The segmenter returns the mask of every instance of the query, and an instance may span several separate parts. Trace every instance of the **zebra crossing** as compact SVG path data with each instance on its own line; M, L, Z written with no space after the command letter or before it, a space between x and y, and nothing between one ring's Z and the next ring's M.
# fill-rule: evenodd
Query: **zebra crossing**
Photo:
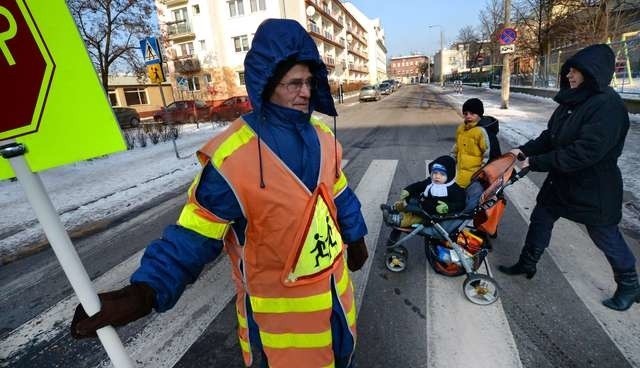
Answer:
M461 294L461 279L439 276L426 263L426 298L423 305L426 312L426 325L414 327L426 329L428 338L423 347L427 352L427 367L439 367L465 365L477 367L522 367L520 353L501 300L489 306L479 306L468 302ZM165 313L152 315L134 336L124 341L126 349L139 367L174 367L210 324L216 323L216 318L234 297L234 288L230 276L230 263L223 259L206 269L195 284L188 288L174 308ZM600 305L600 300L607 296L613 289L609 268L604 258L578 226L567 221L560 221L555 229L549 254L582 302L604 330L632 367L640 367L640 321L636 309L626 313L611 312ZM357 308L368 302L366 290L377 245L383 242L379 238L383 224L378 204L396 196L390 192L398 165L398 160L372 160L359 181L349 183L362 203L362 210L369 232L366 238L370 258L360 272L353 273ZM29 347L50 345L65 334L77 301L75 296L69 296L13 331L0 341L0 366L14 367L24 357ZM124 286L137 266L142 255L142 250L94 280L97 290L109 290ZM526 222L535 202L536 185L525 177L505 194ZM482 344L467 343L461 350L458 343L462 332L468 341L482 341ZM109 367L111 362L103 359L96 367ZM343 168L349 163L345 159Z

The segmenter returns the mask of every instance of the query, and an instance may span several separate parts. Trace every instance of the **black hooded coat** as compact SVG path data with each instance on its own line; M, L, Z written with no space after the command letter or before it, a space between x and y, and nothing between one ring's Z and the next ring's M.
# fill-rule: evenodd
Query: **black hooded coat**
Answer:
M539 136L520 147L523 153L529 157L531 171L549 172L537 197L538 205L549 208L557 215L586 225L608 225L617 224L621 218L623 183L617 161L622 152L629 125L629 116L621 98L609 85L614 71L615 57L609 46L603 44L590 46L580 51L564 63L561 69L560 92L553 98L559 104L549 120L547 128ZM570 67L578 70L584 75L584 82L572 90L566 76Z

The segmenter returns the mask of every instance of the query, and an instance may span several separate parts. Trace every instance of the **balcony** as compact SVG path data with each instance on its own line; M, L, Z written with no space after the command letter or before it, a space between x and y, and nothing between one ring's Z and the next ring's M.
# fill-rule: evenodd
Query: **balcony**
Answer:
M343 49L345 45L342 45L335 40L335 36L329 31L321 31L319 27L315 23L309 22L307 24L307 28L310 34L315 37L322 41Z
M335 67L335 60L333 56L323 56L322 58L325 64L329 67Z
M167 6L167 7L171 7L188 3L188 0L161 0L160 2Z
M321 2L310 0L306 0L306 3L313 6L319 13L339 27L344 28L343 19L341 16L337 16L338 12L332 12L330 8L323 4L318 4Z
M192 30L189 22L185 20L181 20L183 21L178 21L167 23L167 38L173 41L189 39L195 39L195 34Z
M198 58L194 56L189 56L175 60L174 59L174 64L175 72L179 74L186 75L197 73L201 70L200 62Z

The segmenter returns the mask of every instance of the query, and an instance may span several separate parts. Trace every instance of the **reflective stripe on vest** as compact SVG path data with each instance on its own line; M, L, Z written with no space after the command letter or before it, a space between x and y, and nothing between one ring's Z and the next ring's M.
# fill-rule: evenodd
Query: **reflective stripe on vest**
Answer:
M201 173L195 178L188 191L188 201L184 206L177 222L180 226L194 231L206 237L220 240L223 239L229 228L229 222L219 218L198 203L196 199L195 193L201 177Z

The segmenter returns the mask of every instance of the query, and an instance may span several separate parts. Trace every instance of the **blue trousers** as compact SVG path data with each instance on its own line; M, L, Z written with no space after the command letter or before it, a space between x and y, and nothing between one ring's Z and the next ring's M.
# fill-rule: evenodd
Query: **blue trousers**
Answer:
M614 272L624 272L635 271L635 266L636 260L620 232L617 224L613 225L585 225L588 233L591 239L599 249L603 252ZM553 227L559 216L556 215L548 208L536 205L530 217L530 223L526 237L525 244L525 248L536 251L535 253L541 254L549 245L550 240Z

